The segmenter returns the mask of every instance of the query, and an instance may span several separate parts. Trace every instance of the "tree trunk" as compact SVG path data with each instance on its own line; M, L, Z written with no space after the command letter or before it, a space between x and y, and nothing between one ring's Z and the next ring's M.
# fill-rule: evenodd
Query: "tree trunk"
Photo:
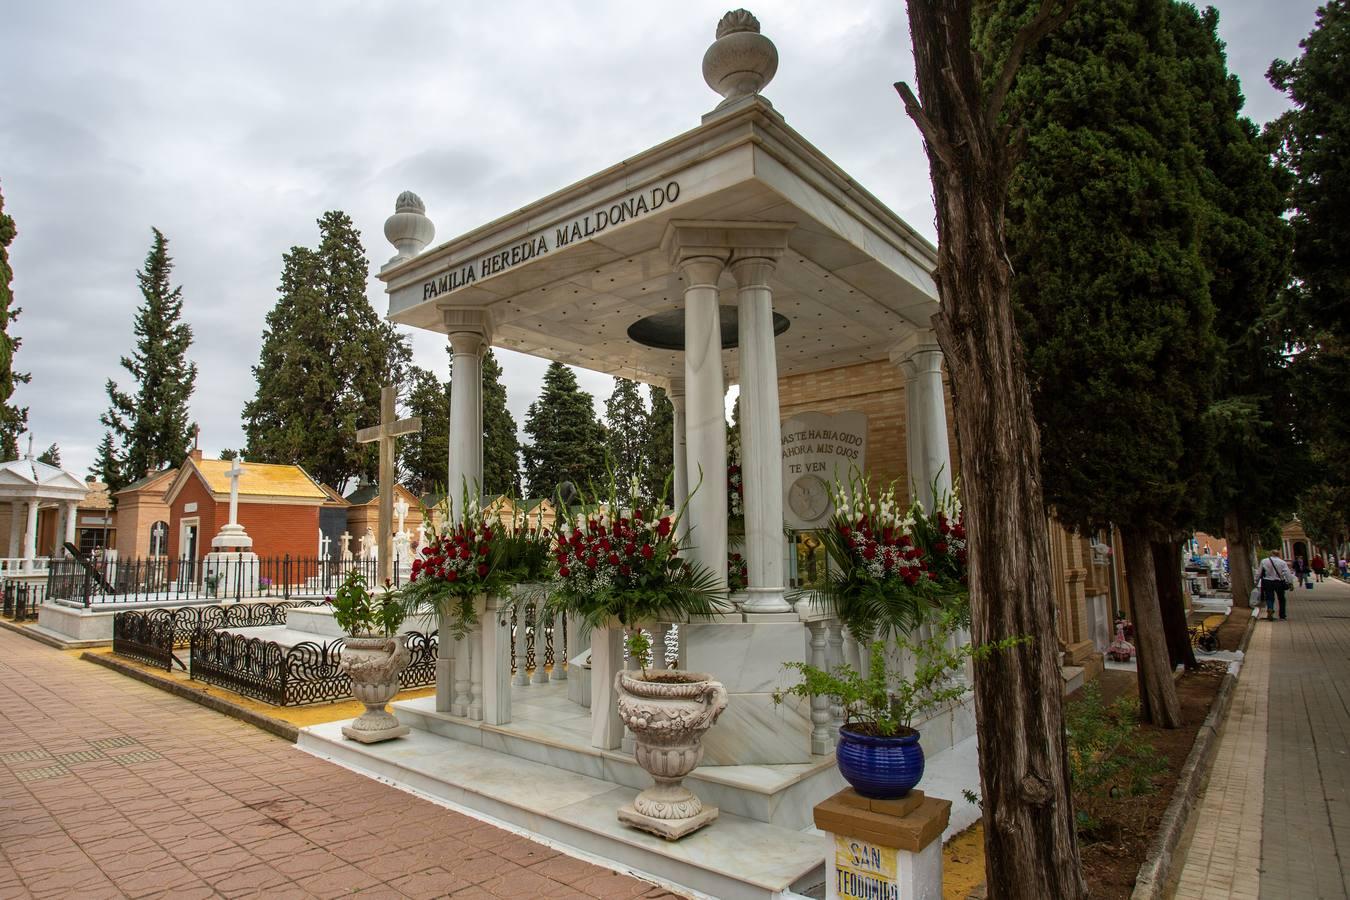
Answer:
M1141 720L1165 728L1175 728L1181 725L1180 707L1170 665L1157 588L1151 541L1143 530L1132 527L1121 527L1121 533L1125 555L1126 574L1130 590L1137 655L1138 688Z
M1190 638L1184 599L1183 579L1178 568L1180 556L1180 542L1160 541L1153 543L1154 570L1169 658L1171 666L1184 665L1188 671L1195 669L1197 664Z
M1249 533L1241 525L1235 512L1229 512L1224 519L1224 530L1228 548L1229 571L1234 609L1246 609L1250 602L1250 593L1255 588L1253 573L1256 564L1253 559Z
M910 0L908 8L921 104L904 85L897 85L925 139L937 213L938 261L935 275L943 309L932 320L952 382L966 526L969 535L972 630L976 644L1024 634L1034 639L975 666L975 703L979 740L987 883L991 897L1045 900L1086 896L1079 862L1062 717L1062 689L1049 562L1048 529L1040 481L1040 447L1013 310L1003 228L1010 158L1007 139L999 124L1000 92L987 93L971 45L971 0ZM1018 56L1014 54L998 83L1010 83Z

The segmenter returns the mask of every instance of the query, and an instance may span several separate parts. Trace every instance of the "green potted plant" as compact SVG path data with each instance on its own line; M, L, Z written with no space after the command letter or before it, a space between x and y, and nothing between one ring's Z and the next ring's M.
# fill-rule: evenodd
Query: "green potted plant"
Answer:
M674 840L715 819L716 810L704 810L698 798L681 784L702 758L701 738L727 705L725 687L708 674L646 668L651 646L643 628L659 621L680 622L713 615L726 608L724 591L713 572L680 556L679 524L684 508L671 515L662 504L646 503L640 496L637 477L622 495L611 477L607 496L582 498L581 512L557 530L554 545L555 579L547 608L576 617L585 631L621 627L630 658L640 664L639 670L619 670L614 677L620 718L635 736L635 761L654 778L655 786L640 793L631 806L620 810L620 821Z
M913 654L914 674L908 678L894 678L887 665L887 645L881 641L872 641L866 675L846 663L827 671L805 663L789 662L784 665L801 673L802 682L774 694L776 703L788 695L806 698L828 696L844 709L845 716L836 747L836 760L841 773L860 795L876 799L892 799L906 795L921 779L925 763L919 732L912 726L915 720L944 705L963 699L971 688L955 676L969 660L981 660L994 653L1026 642L1029 638L1015 637L984 645L964 644L949 646L951 636L961 625L962 611L950 608L931 613L928 634L915 638L913 633L896 638L892 652Z
M353 568L338 588L332 602L333 615L336 622L348 635L340 651L339 668L351 678L353 696L367 707L364 713L341 730L345 738L371 744L410 733L385 706L399 691L401 674L412 658L398 632L404 620L403 607L388 584L379 598L368 590L364 574Z

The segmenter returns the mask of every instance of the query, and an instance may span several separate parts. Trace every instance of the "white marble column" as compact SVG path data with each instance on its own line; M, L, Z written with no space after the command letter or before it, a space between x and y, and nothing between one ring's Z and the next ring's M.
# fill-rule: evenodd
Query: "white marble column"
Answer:
M11 518L10 537L7 557L13 559L19 558L22 546L20 524L24 510L24 505L22 501L12 501L11 506Z
M37 500L28 501L27 517L23 551L26 564L31 566L32 562L37 557L37 539L39 504Z
M667 391L673 410L672 424L673 440L672 456L673 470L672 484L674 504L677 512L687 499L689 487L687 461L687 425L685 405L684 381L683 377L671 378ZM688 521L684 520L680 524L679 536L682 540L687 535Z
M75 501L68 501L65 505L65 512L64 543L75 544L76 538L76 528L78 512L78 503ZM62 555L59 551L53 554L56 558Z
M725 392L721 353L721 337L718 280L726 262L717 256L694 256L677 259L677 266L685 281L685 362L687 474L688 489L695 491L688 504L691 556L712 572L718 584L725 588L727 559L727 497L725 487L727 464Z
M933 507L933 488L935 481L939 493L949 493L952 485L951 462L942 376L942 352L931 329L920 329L910 334L891 351L891 360L903 370L906 383L906 421L908 476L912 495L930 511Z
M489 330L484 313L476 310L447 309L443 311L452 351L452 377L447 492L449 496L453 521L458 522L463 514L463 498L466 492L471 499L480 497L483 471L483 442L481 362L483 354L489 345Z
M786 602L783 557L783 495L778 380L771 290L767 282L782 251L768 251L775 255L734 257L730 267L738 286L738 337L740 368L740 405L741 447L748 588L745 613L791 613L791 606Z

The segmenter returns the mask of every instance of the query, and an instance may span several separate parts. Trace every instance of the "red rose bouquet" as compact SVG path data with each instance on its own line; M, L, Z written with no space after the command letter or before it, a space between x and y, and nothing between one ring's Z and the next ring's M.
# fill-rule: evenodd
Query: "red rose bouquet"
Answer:
M498 594L506 582L498 566L501 556L501 530L488 521L475 503L469 503L462 521L432 538L413 562L410 581L402 590L402 600L407 616L435 614L440 617L440 632L456 639L464 637L478 620L474 605L475 597Z

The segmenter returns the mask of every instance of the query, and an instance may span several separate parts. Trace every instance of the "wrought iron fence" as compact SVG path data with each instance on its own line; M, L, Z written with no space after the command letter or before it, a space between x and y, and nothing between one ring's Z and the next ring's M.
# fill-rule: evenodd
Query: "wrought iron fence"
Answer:
M36 620L38 616L38 609L45 595L45 585L5 579L0 590L3 607L3 616L14 621Z
M181 668L187 668L174 652L176 648L189 647L192 636L200 632L223 628L238 628L285 624L287 609L323 605L315 602L280 602L188 606L179 608L123 611L115 613L113 619L113 652L169 671L175 663Z
M89 561L73 559L53 560L47 572L46 594L50 599L79 602L85 606L113 602L149 602L168 603L198 600L238 600L266 597L285 599L298 595L332 594L351 570L360 571L372 587L380 582L380 563L373 559L329 559L285 556L218 560L179 558L94 559ZM400 565L394 566L394 587L401 586Z
M350 678L338 668L344 641L341 637L325 643L305 642L288 648L274 642L217 631L202 631L193 636L190 646L191 677L273 705L288 706L343 699L351 695ZM403 636L413 660L399 677L402 689L434 685L438 635L409 632Z

